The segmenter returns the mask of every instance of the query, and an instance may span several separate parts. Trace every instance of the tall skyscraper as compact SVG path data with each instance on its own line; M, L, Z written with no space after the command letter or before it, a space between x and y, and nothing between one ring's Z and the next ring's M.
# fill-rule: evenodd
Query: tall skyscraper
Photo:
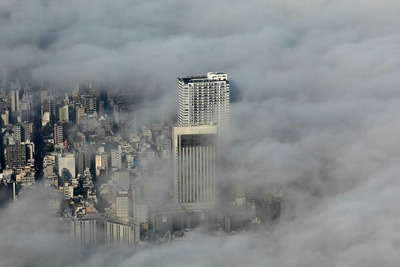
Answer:
M229 112L230 90L228 78L226 73L216 72L208 72L207 75L195 76L189 76L185 78L178 78L178 124L187 126L194 125L204 125L217 124L221 126L229 123Z
M175 169L175 203L183 205L189 210L196 210L209 209L214 207L216 200L216 178L221 161L222 149L220 139L221 135L226 129L229 123L229 108L230 92L229 83L226 73L218 72L208 72L207 75L195 76L189 76L185 78L178 78L177 82L178 86L178 125L173 128L173 142Z

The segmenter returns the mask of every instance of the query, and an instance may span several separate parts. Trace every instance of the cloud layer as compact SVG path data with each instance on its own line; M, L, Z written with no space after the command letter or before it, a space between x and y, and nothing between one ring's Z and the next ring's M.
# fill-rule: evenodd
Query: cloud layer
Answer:
M400 218L398 211L400 190L398 181L400 146L400 96L399 23L400 2L393 0L374 1L370 0L338 1L321 0L301 1L262 0L249 2L232 0L187 2L175 0L159 1L54 1L2 0L0 4L0 64L28 65L36 82L50 79L61 83L94 80L111 85L118 84L148 96L160 95L155 112L165 107L171 109L175 100L175 77L212 71L225 71L241 97L231 107L233 173L228 174L234 179L245 179L256 184L280 183L286 185L305 177L310 178L317 193L296 204L293 216L285 217L272 233L238 235L230 237L206 239L199 237L192 242L174 244L166 248L146 250L116 259L113 265L169 266L396 266L399 261L398 251L400 240L397 229ZM9 247L30 251L31 259L44 256L47 248L34 246L43 237L32 232L26 235L26 243L19 242L22 236L0 241L0 252ZM81 266L106 266L111 262L97 261L105 257L95 253L80 262ZM1 266L23 266L19 257L14 265L10 254L1 252Z

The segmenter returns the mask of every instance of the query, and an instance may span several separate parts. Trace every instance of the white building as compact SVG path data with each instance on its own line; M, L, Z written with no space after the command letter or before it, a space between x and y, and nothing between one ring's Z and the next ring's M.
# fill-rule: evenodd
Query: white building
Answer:
M69 121L69 106L67 105L65 105L59 108L59 120L62 121Z
M106 153L104 152L100 154L96 154L95 159L95 163L96 175L99 175L101 170L106 170L108 169L108 165L109 155Z
M115 202L116 212L116 216L119 218L125 218L129 217L129 199L128 192L126 191L121 191L117 194Z
M135 223L139 224L142 223L148 223L149 221L149 216L148 205L145 203L141 203L133 202L133 216Z
M140 230L138 225L131 224L131 225L116 223L117 222L105 221L105 245L108 247L117 247L125 245L131 245L140 242Z
M57 160L58 174L61 178L63 169L67 169L70 173L73 179L74 178L76 177L75 160L75 154L71 153L67 153L69 154L58 154L57 156Z
M21 132L22 128L20 125L14 125L12 128L14 140L16 144L20 144L22 140Z
M195 76L189 76L185 78L177 78L178 92L178 124L187 126L190 125L225 124L229 123L229 112L230 90L229 83L226 73L214 72L208 72L207 75Z
M7 126L9 123L9 112L10 111L6 110L2 112L0 116L1 116L1 125L3 126Z
M98 232L97 221L93 219L94 220L75 220L71 221L70 229L70 233L72 238L79 243L86 245L95 245L97 244Z
M191 210L206 209L211 208L215 205L216 193L215 177L216 169L216 143L217 127L212 125L201 125L203 126L182 127L174 127L173 132L173 145L175 169L175 177L174 182L175 188L175 202L182 205Z
M132 245L140 241L140 232L139 225L135 224L131 221L127 220L121 220L109 216L101 215L84 215L81 219L73 218L71 219L70 230L71 237L78 243L85 245L105 245L108 247L118 247L126 245Z
M114 149L110 150L111 158L111 167L115 167L119 169L123 168L122 167L122 152L119 145L119 149Z
M50 112L46 111L44 113L43 111L42 120L42 126L46 126L50 121Z

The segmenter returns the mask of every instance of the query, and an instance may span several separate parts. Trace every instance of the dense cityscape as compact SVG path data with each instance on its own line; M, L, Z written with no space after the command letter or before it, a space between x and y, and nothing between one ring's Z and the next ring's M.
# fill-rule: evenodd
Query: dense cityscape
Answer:
M62 219L60 223L76 242L87 245L105 245L111 247L144 243L161 243L184 240L185 234L198 228L208 234L241 231L255 227L267 227L279 218L283 204L283 191L275 187L252 188L244 183L222 183L223 170L232 167L227 139L229 127L230 84L226 72L209 72L205 75L190 76L177 79L177 123L170 120L139 125L134 109L138 96L118 94L97 87L91 83L78 85L63 94L46 84L35 92L29 84L28 74L24 68L10 68L6 72L6 90L2 91L1 108L3 148L4 147L2 180L5 188L12 188L12 197L15 202L19 192L41 186L47 188L49 213ZM220 193L223 187L225 194Z
M400 145L400 99L399 22L400 2L393 0L236 1L130 0L0 0L0 267L63 267L194 266L305 267L398 266L400 237L398 230L400 197Z

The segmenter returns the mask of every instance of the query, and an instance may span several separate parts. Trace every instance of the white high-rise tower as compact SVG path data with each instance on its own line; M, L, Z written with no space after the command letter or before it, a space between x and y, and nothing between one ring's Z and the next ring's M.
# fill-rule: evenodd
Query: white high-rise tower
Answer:
M178 124L187 126L194 125L207 125L216 124L221 126L229 123L229 112L230 88L226 73L216 72L208 72L207 75L197 76L189 76L185 78L178 78Z

